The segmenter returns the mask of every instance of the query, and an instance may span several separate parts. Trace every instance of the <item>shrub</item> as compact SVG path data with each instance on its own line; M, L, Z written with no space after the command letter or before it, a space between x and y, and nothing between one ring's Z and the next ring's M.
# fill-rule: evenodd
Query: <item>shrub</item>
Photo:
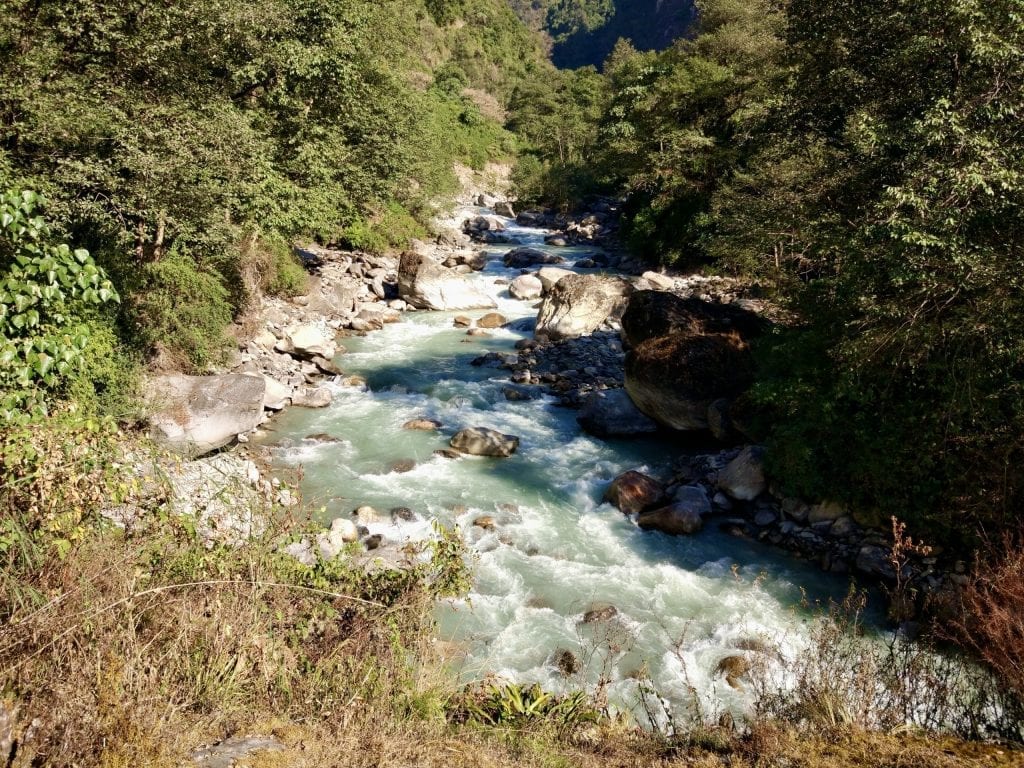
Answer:
M233 318L228 294L219 275L203 271L184 253L174 252L159 261L147 264L141 268L140 287L133 292L132 299L137 336L148 351L163 350L186 368L201 370L220 359L227 348L225 329Z
M964 615L953 627L953 637L987 663L996 673L1000 681L1024 701L1024 540L1007 535L999 549L1001 554L989 560L979 560L975 568L974 576L963 592Z

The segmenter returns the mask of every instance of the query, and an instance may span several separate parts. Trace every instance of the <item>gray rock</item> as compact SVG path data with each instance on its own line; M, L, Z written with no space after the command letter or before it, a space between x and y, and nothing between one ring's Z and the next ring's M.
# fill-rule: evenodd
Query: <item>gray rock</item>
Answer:
M278 752L286 750L286 746L273 737L249 736L230 738L215 745L198 749L193 752L191 757L194 764L203 768L233 768L239 761L250 757L258 752L274 751Z
M146 397L150 435L154 441L166 448L187 456L200 456L228 445L240 434L254 430L262 420L266 385L263 377L235 374L216 376L189 376L174 374L150 380Z
M333 358L337 353L337 346L321 327L312 323L308 323L287 329L286 334L275 347L278 351L287 353L305 359L320 357L328 359Z
M492 429L479 427L475 427L461 430L452 437L450 443L451 447L459 452L471 455L506 458L514 454L518 449L520 441L518 437L507 435Z
M704 486L695 484L682 486L676 490L673 496L675 505L690 510L703 517L712 514L712 504L708 497L707 491Z
M577 417L577 421L584 430L590 434L604 438L610 437L631 436L656 432L659 428L657 424L638 409L623 389L594 391L587 397L581 410Z
M265 382L265 390L263 406L266 410L279 411L288 406L292 399L293 391L291 387L267 375L262 375Z
M618 278L590 275L573 275L560 279L546 296L540 308L535 331L536 336L544 336L552 340L568 339L590 334L601 326L606 321L619 315L624 308L632 288L627 281Z
M333 397L331 390L326 387L318 387L312 388L304 387L295 390L292 397L292 403L294 406L310 408L323 408L327 407L332 403Z
M506 201L498 201L493 206L493 210L497 215L509 218L515 219L516 215L510 202Z
M866 574L887 579L895 578L895 569L890 558L891 552L882 546L866 545L859 549L856 560L856 568Z
M556 267L543 267L537 273L537 279L541 281L543 293L547 293L561 280L567 277L576 274L570 270Z
M669 291L673 289L676 281L672 278L656 272L649 271L644 273L640 276L656 290L665 291Z
M533 275L527 274L516 278L509 284L509 292L512 297L521 300L532 300L541 297L544 287L539 278Z
M494 300L485 294L475 285L454 271L446 268L421 254L406 252L402 256L399 268L398 281L400 297L414 308L446 311L497 307Z
M745 501L751 501L765 491L767 486L764 470L764 449L756 446L748 446L720 472L718 478L718 486L734 499Z

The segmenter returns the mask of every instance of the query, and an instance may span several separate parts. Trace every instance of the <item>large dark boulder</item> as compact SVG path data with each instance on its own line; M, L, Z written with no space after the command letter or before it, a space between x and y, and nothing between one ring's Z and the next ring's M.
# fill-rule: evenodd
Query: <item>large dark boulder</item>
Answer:
M633 288L628 282L620 278L592 275L581 275L573 274L564 277L552 287L541 305L535 330L535 336L543 336L556 341L591 334L608 319L619 317Z
M748 341L764 333L770 325L765 319L753 312L734 305L708 302L695 298L684 298L662 291L636 291L631 297L621 321L624 341L634 347L650 339L671 335L700 336L712 334L723 334L736 335Z
M726 335L692 336L678 334L646 340L628 353L625 362L625 387L630 397L640 410L662 425L679 430L700 430L708 428L708 411L711 404L721 398L732 398L746 390L753 381L754 364L748 346L738 338Z
M503 258L504 265L509 268L525 268L540 264L560 264L565 263L565 259L559 256L553 255L536 248L525 247L521 247L512 250L505 254Z
M577 418L577 422L588 433L601 438L616 437L628 437L657 432L658 425L638 409L623 389L612 389L592 392L587 398Z

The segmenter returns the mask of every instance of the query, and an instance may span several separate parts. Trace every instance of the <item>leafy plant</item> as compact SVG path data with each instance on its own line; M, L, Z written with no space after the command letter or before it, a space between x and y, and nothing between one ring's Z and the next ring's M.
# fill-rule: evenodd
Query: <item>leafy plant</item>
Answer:
M46 392L56 390L65 378L79 366L90 341L90 326L82 319L88 309L119 301L119 296L103 271L85 249L73 249L65 243L53 244L50 227L40 213L45 200L33 191L7 190L0 198L0 420L23 423L47 414Z

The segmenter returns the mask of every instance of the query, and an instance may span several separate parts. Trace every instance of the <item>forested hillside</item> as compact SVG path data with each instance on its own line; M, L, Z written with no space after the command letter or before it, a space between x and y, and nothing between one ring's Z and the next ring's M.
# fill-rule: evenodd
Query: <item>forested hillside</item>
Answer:
M830 0L794 0L787 4L709 0L703 4L698 35L659 54L618 45L603 72L568 73L513 100L512 124L533 142L533 154L518 166L523 194L571 203L594 191L625 195L630 243L654 262L726 270L753 280L792 311L795 321L762 344L760 381L752 397L775 473L793 493L842 499L867 513L906 517L920 530L959 541L1003 528L1018 530L1024 501L1022 376L1024 307L1019 286L1024 247L1024 141L1020 129L1024 80L1024 32L1015 3L948 0L869 7Z
M120 290L122 302L116 314L92 309L65 322L69 327L92 328L83 379L94 383L99 397L123 389L114 379L124 371L126 359L159 351L177 366L205 366L222 351L224 327L243 310L253 290L296 291L303 277L290 252L294 238L339 241L374 251L400 245L421 231L432 199L454 189L453 162L480 168L487 160L512 157L516 141L501 126L502 105L517 81L547 67L539 43L501 1L477 0L457 4L465 20L452 25L445 3L275 0L186 2L157 7L140 3L8 2L0 40L0 187L33 190L48 200L43 210L35 201L25 215L45 214L54 226L52 238L87 250ZM42 383L56 396L59 385Z
M619 39L627 39L640 50L662 50L687 33L696 16L693 0L508 0L516 12L532 29L545 32L552 39L552 59L557 66L571 69L603 63Z

